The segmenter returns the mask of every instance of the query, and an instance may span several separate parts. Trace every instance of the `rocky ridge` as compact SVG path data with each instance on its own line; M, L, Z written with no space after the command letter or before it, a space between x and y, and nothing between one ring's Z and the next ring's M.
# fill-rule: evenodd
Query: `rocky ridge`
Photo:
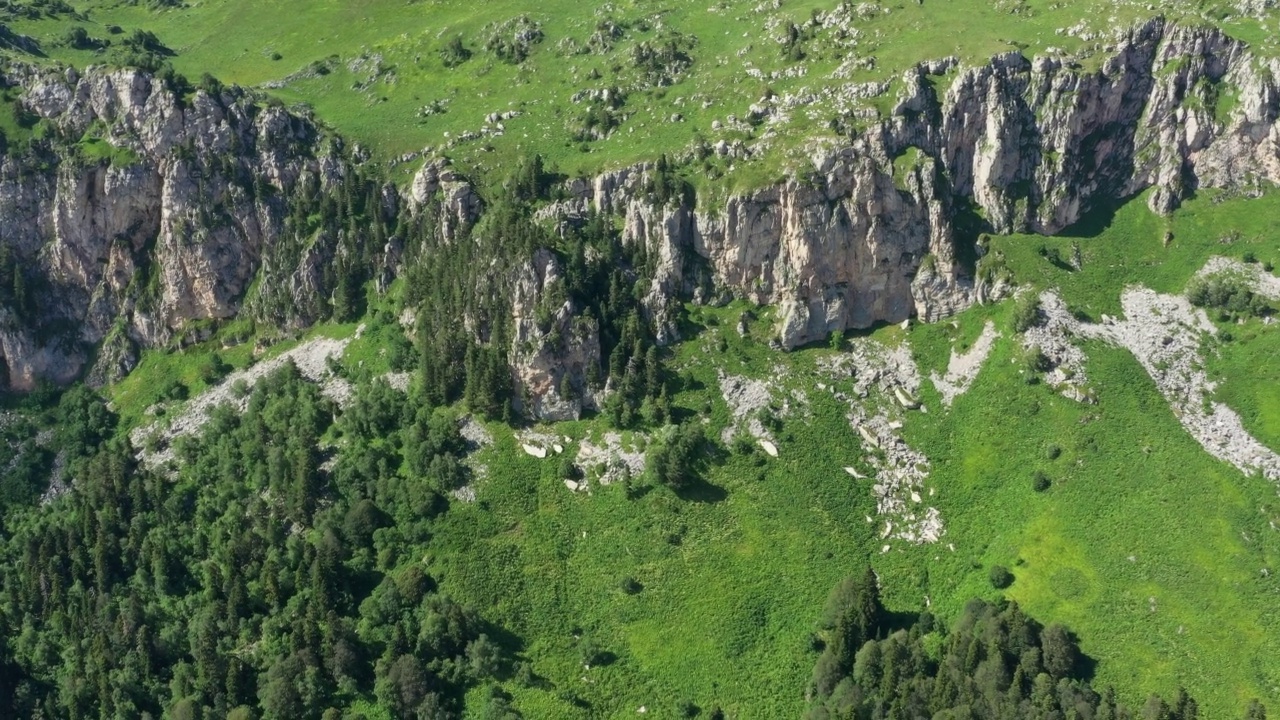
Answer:
M1251 56L1246 45L1213 28L1185 26L1156 19L1119 33L1096 70L1053 56L1001 55L978 67L958 68L953 61L926 61L903 75L891 114L857 135L815 150L809 165L782 182L715 201L685 193L659 203L653 190L657 167L643 164L565 183L561 199L539 212L542 219L573 224L594 210L620 218L624 242L644 244L654 269L643 298L660 342L678 340L677 302L717 302L734 296L778 306L777 340L784 349L824 339L832 332L917 317L930 322L1011 290L998 274L983 270L979 232L1057 232L1093 208L1151 187L1152 209L1167 212L1199 185L1248 190L1279 179L1280 64ZM370 238L291 237L285 224L291 197L331 192L354 175L363 155L322 131L312 120L233 88L178 93L141 71L91 68L82 73L10 65L4 81L23 90L18 103L60 138L0 159L0 235L47 301L26 316L9 306L0 311L0 348L13 389L31 388L38 379L69 382L97 357L90 378L103 382L130 370L141 348L162 346L183 335L199 340L204 324L249 310L285 328L304 326L322 317L333 289L327 272L344 247L367 245ZM543 300L556 292L557 260L544 250L518 269L510 314L517 327L510 360L518 394L532 417L572 417L595 401L584 392L583 368L599 359L599 340L569 303L552 308ZM484 211L479 194L446 161L429 160L403 193L384 186L380 211L389 218L432 213L445 243L461 238ZM402 242L391 237L384 247L362 249L381 288L401 269ZM118 160L98 159L71 149L87 137L121 151Z
M1093 208L1153 187L1150 204L1157 212L1168 212L1199 185L1243 189L1280 180L1278 63L1251 56L1244 44L1215 29L1179 25L1157 18L1121 33L1096 71L1052 56L1029 59L1013 51L980 66L954 71L952 62L926 62L905 73L891 116L843 145L815 152L811 165L780 184L733 196L715 206L680 201L659 205L650 195L654 166L641 165L566 184L568 198L542 214L572 222L593 210L622 216L626 241L647 244L660 267L648 295L648 309L664 340L677 336L671 307L676 297L715 299L729 294L780 307L778 340L785 349L824 339L832 332L917 317L931 322L1011 289L996 277L984 277L975 265L977 226L991 232L1057 233ZM1230 101L1218 86L1232 88Z
M349 170L336 145L320 148L320 132L311 122L277 107L261 105L242 90L199 91L184 99L155 78L138 70L47 71L13 65L6 70L5 82L26 89L19 102L37 120L53 128L53 139L33 143L28 151L0 158L0 235L31 286L40 288L42 301L24 317L8 306L0 314L0 347L12 387L25 390L42 378L64 383L78 375L97 344L109 338L97 376L108 379L130 369L136 358L135 346L152 347L167 343L193 321L229 318L244 310L245 293L284 231L286 198L305 175L316 179L320 188L332 188ZM91 137L124 155L122 159L96 159L77 152L76 142ZM281 271L301 290L310 271L323 259L311 257Z

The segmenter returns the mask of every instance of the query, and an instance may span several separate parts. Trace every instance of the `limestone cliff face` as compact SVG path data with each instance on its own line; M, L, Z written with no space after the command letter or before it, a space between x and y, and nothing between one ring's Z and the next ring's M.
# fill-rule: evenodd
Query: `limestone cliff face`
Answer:
M303 176L314 176L322 189L341 181L348 169L333 146L321 147L315 125L278 107L261 107L240 90L228 89L213 95L200 90L184 101L151 76L136 70L51 71L11 66L6 82L23 87L21 107L52 129L52 138L0 159L0 234L37 298L23 314L7 306L0 314L0 347L12 387L25 390L41 378L62 382L78 376L98 343L112 336L92 376L102 381L129 369L136 360L135 347L161 345L192 321L232 317L241 310L249 284L259 271L263 254L282 236L287 198ZM80 152L84 137L112 150L110 160Z
M669 309L676 297L725 292L780 307L779 342L786 348L824 339L830 332L916 317L933 321L1001 292L1001 287L984 285L960 259L973 254L974 237L958 234L959 210L971 206L989 231L1054 233L1072 224L1092 207L1150 188L1152 210L1168 212L1196 186L1237 187L1280 180L1279 65L1252 58L1243 44L1213 29L1178 26L1156 19L1122 34L1096 71L1051 58L1029 60L1013 52L981 66L957 71L953 60L928 62L906 73L892 115L840 149L814 157L812 170L782 184L729 198L717 207L655 206L644 193L652 167L643 165L566 186L572 197L547 214L580 215L590 208L623 215L628 240L646 243L661 262L647 305L663 339L675 338Z
M544 219L574 220L594 209L621 217L625 242L644 244L653 274L644 302L660 341L677 339L676 303L740 297L779 306L778 340L786 348L821 340L834 331L915 317L933 321L1003 291L974 276L976 230L1056 233L1097 205L1150 188L1152 209L1165 213L1198 186L1247 188L1280 180L1280 63L1254 58L1243 44L1217 31L1154 20L1117 35L1105 56L1086 69L1067 59L1006 54L977 67L959 68L954 60L930 61L905 73L891 114L859 134L813 155L811 164L787 182L718 200L656 202L649 188L656 168L644 164L565 184L568 198L540 212ZM89 377L105 381L133 367L140 348L165 344L202 323L250 311L286 326L303 326L320 318L332 292L330 268L365 240L330 233L294 239L286 227L291 198L335 192L356 172L360 157L304 117L258 102L243 90L198 91L184 99L141 71L90 69L81 74L10 65L2 81L21 88L20 106L51 129L51 138L0 158L0 236L37 302L0 306L0 350L13 388L30 388L40 377L61 382L77 377L95 360ZM584 375L600 358L598 332L562 295L561 269L551 253L538 253L512 277L513 374L528 415L571 418L590 402ZM385 186L381 210L387 218L431 215L445 243L463 238L484 210L475 189L442 161L430 161L401 193ZM384 287L399 269L402 242L395 237L361 255L375 260L367 275Z
M521 268L514 286L513 309L514 333L510 357L519 411L530 417L548 420L578 419L584 409L595 409L595 403L587 382L589 368L600 366L599 328L596 320L581 316L565 291L563 269L551 251L538 250L532 259Z

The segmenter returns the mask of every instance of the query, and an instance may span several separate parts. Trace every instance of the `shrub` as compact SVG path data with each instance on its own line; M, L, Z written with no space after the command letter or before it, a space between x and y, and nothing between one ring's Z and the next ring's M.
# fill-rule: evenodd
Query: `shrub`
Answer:
M611 655L590 639L584 639L579 646L580 658L583 665L588 666L595 666L608 664Z
M1048 489L1051 485L1051 479L1043 472L1038 470L1033 473L1032 487L1037 492L1042 492Z
M199 373L201 378L206 384L211 385L216 383L224 377L231 371L232 367L223 361L221 357L218 353L214 353L199 365Z
M831 333L829 339L830 348L836 351L840 351L843 349L845 332L838 330Z
M90 49L98 47L99 43L93 39L83 27L77 26L68 29L64 35L63 40L64 44L75 49Z
M997 589L1004 589L1009 587L1013 583L1015 578L1008 568L1002 565L994 565L989 572L989 579L993 587Z
M571 480L577 480L582 477L582 473L580 469L574 462L573 457L567 454L562 457L559 467L559 474L562 479Z
M1024 369L1028 376L1026 381L1033 384L1039 380L1039 375L1052 369L1053 365L1051 361L1038 346L1033 346L1028 348L1024 356Z
M533 46L541 42L545 38L539 22L531 20L526 14L507 21L496 27L485 44L485 48L496 55L502 61L513 64L521 63L526 59Z
M1014 311L1013 322L1013 329L1017 332L1022 333L1040 324L1041 320L1041 308L1039 297L1032 293L1023 293L1017 300Z
M1241 278L1225 274L1221 274L1197 279L1190 284L1185 294L1192 304L1202 308L1211 308L1246 316L1260 316L1268 313L1271 309L1264 299L1252 291Z
M166 399L179 401L188 399L189 391L186 385L180 379L174 379L164 386L161 393L162 397Z
M456 67L464 63L471 57L471 53L463 44L461 37L455 36L446 42L445 46L439 50L439 55L445 67L450 68Z

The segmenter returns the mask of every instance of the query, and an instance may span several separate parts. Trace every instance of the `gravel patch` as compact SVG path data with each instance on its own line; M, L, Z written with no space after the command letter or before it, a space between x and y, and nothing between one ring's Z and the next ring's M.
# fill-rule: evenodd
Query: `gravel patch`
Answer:
M722 442L728 444L741 431L745 430L751 437L761 440L772 440L772 436L762 423L759 417L760 411L768 407L772 400L774 384L772 381L758 380L741 376L727 375L722 372L719 375L719 384L722 396L729 407L734 419L733 424L722 431Z
M973 383L986 360L999 334L991 321L987 321L980 336L966 353L958 354L953 347L945 376L940 376L935 372L931 374L930 379L941 395L943 404L949 407L956 397L965 393Z
M468 484L449 492L449 495L456 500L467 503L476 501L476 491L473 485Z
M1245 428L1238 414L1225 405L1211 400L1216 384L1207 375L1201 350L1205 337L1216 335L1216 328L1202 310L1193 306L1182 296L1160 294L1145 288L1129 288L1121 295L1125 319L1106 318L1098 325L1081 324L1081 333L1127 348L1147 371L1185 429L1213 456L1231 464L1246 473L1258 473L1273 481L1280 481L1280 456L1251 436Z
M493 437L484 425L471 416L467 416L460 423L459 431L463 438L467 441L470 451L474 451L480 448L488 446L493 443Z
M539 457L545 457L563 452L563 443L571 442L570 438L543 431L533 430L525 430L517 433L516 438L527 453Z
M1045 383L1058 390L1065 396L1079 402L1093 402L1093 396L1087 386L1088 379L1085 370L1086 354L1075 344L1074 337L1079 333L1081 323L1071 314L1060 297L1052 291L1046 291L1040 295L1041 314L1043 321L1025 332L1023 338L1024 349L1038 348L1053 368L1044 375Z
M138 453L139 459L152 466L163 466L173 459L172 443L176 438L196 433L208 420L209 412L217 406L229 404L243 412L247 406L247 397L237 397L232 388L242 379L250 389L266 376L290 362L296 365L303 376L314 382L323 383L322 392L341 404L350 400L352 390L348 382L332 375L329 369L329 359L340 359L350 339L315 338L274 358L260 362L247 369L231 373L218 385L207 390L189 402L180 414L166 424L162 422L136 428L130 434L130 438ZM159 434L159 450L152 452L145 451L147 438Z
M796 388L788 392L781 388L779 381L785 377L786 370L781 366L774 366L772 379L760 380L719 372L719 384L721 393L733 416L733 424L721 431L721 441L727 445L742 431L759 442L768 442L776 448L776 440L760 418L771 407L776 408L777 418L788 418L796 414L807 415L809 407L808 395L802 390Z
M946 530L938 509L922 504L922 496L934 494L926 485L931 466L929 459L922 453L907 445L898 432L909 407L924 410L915 399L921 383L919 372L907 343L891 348L871 339L857 339L848 352L819 362L819 369L837 382L852 379L852 392L842 391L834 386L826 387L837 399L850 406L846 417L868 451L864 458L872 470L872 492L877 502L877 514L885 521L880 536L887 540L900 540L915 544L936 543ZM856 482L860 476L855 468L843 468Z
M413 375L409 372L389 372L382 376L391 387L401 392L408 392Z
M1216 256L1209 259L1201 270L1197 272L1197 277L1213 276L1227 274L1242 278L1255 293L1272 300L1280 300L1280 278L1268 272L1259 263L1247 264L1235 259Z
M66 477L67 459L67 451L59 450L55 456L47 488L41 495L40 504L45 505L62 496L71 489Z
M590 471L602 464L605 466L598 481L603 485L608 485L621 479L626 476L637 477L644 473L645 467L645 451L633 446L629 447L624 446L622 436L616 432L608 432L598 441L583 439L579 445L575 461L577 465L585 471Z
M1129 350L1148 373L1184 428L1207 452L1246 473L1258 473L1272 481L1280 481L1280 456L1250 435L1236 412L1211 398L1217 385L1205 371L1202 347L1206 337L1216 335L1217 330L1204 311L1191 305L1184 297L1157 293L1147 288L1131 286L1121 296L1124 319L1103 316L1101 323L1081 323L1066 313L1059 298L1053 292L1042 295L1043 306L1050 318L1060 326L1062 335L1101 340Z

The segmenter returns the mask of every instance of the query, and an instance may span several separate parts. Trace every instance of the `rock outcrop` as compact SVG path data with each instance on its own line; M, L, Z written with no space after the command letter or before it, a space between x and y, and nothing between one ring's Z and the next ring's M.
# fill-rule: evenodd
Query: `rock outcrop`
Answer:
M645 245L650 286L638 289L660 342L678 339L677 303L741 297L779 307L778 342L788 348L825 339L831 332L917 317L932 321L1007 291L977 271L979 232L1058 232L1105 203L1151 188L1152 209L1168 212L1198 186L1248 188L1280 180L1280 63L1252 56L1245 45L1217 30L1153 20L1116 34L1104 54L1083 67L1070 57L1005 54L977 67L961 68L952 60L923 63L904 74L892 112L858 134L814 153L811 164L784 182L716 201L653 192L657 166L643 164L564 184L564 199L539 212L544 220L576 222L594 210L620 217L624 242ZM233 88L177 93L143 71L90 69L82 73L11 65L3 82L20 88L21 111L50 129L45 138L0 158L0 239L39 302L0 302L0 349L12 388L29 388L40 378L64 383L86 372L99 383L129 371L142 348L166 344L207 322L249 311L278 325L300 327L323 317L334 290L333 268L360 259L375 265L362 275L386 287L409 252L400 237L380 237L372 248L351 229L296 237L287 224L292 201L335 193L358 172L361 156L302 116ZM584 374L599 363L599 333L559 291L561 270L551 253L539 253L512 276L512 373L529 416L573 417L591 403ZM430 217L445 244L463 238L484 211L477 191L444 161L430 160L403 191L382 187L383 217Z
M136 346L156 346L170 341L193 321L229 318L241 311L264 257L284 236L287 199L306 177L319 192L333 188L351 171L338 142L324 143L316 125L277 106L263 105L239 89L199 90L186 99L143 71L129 70L54 71L11 65L4 80L25 89L18 102L32 119L51 128L44 139L0 158L0 234L28 288L38 288L38 299L21 312L10 306L0 312L0 347L13 389L28 389L40 378L62 383L79 375L96 347L107 337L91 377L100 382L119 376L137 362ZM282 270L286 276L306 268L306 261ZM85 151L90 143L108 154Z
M1250 55L1244 44L1212 28L1183 26L1155 19L1118 34L1096 71L1057 57L1026 58L1016 52L998 56L981 66L955 71L951 62L924 63L903 75L902 89L891 115L841 148L814 156L812 167L782 184L731 197L716 207L655 203L646 194L654 168L644 165L565 185L570 197L547 215L580 216L590 209L623 215L627 241L646 243L659 262L647 303L662 340L675 338L669 309L678 297L729 293L780 307L779 343L788 348L824 339L833 331L916 317L934 321L1005 290L975 278L976 226L992 232L1058 233L1090 210L1150 188L1152 210L1168 212L1198 186L1241 188L1280 180L1279 65ZM934 89L953 76L944 93Z
M552 252L542 249L521 268L515 283L512 306L514 329L510 358L518 410L530 417L548 420L578 419L584 409L597 409L587 380L589 368L599 368L600 358L599 326L596 320L582 315L565 291L563 269Z

